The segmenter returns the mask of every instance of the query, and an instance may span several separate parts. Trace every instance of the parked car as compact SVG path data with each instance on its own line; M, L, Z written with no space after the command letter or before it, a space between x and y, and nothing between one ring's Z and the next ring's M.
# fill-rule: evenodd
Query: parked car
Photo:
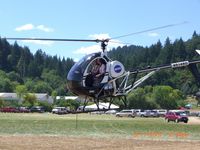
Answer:
M188 115L191 116L198 116L199 114L199 112L195 111L190 112Z
M136 116L136 112L135 114L134 110L123 110L121 111L117 113L116 112L116 117L130 117L134 118Z
M40 106L34 106L29 110L32 112L37 112L41 113L45 112L45 111L44 107Z
M192 108L192 104L188 104L186 105L185 106L186 109L191 109Z
M134 111L137 117L138 116L139 117L143 117L145 112L144 110L138 109L134 109Z
M30 111L31 110L26 107L20 107L18 108L19 112L24 113L29 113Z
M200 117L200 112L196 115L199 117Z
M90 112L90 114L96 114L100 115L104 114L104 111L92 111L94 112Z
M158 115L157 111L153 110L145 110L141 115L141 117L159 117L159 113Z
M54 107L56 108L52 109L52 113L55 114L67 114L68 112L66 107Z
M165 116L167 112L167 110L163 109L156 109L152 111L156 111L160 118L161 117L165 117Z
M1 107L1 112L7 112L16 113L20 111L14 107L3 107L2 109Z
M173 121L179 123L177 122L182 122L187 123L189 119L188 118L186 114L186 113L179 111L177 112L168 112L165 116L165 121L166 119L169 123L169 121Z
M115 110L109 110L104 113L106 114L115 114L119 111Z

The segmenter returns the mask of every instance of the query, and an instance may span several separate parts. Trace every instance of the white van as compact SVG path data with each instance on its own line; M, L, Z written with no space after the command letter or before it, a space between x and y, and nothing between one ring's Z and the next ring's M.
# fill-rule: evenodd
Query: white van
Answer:
M52 113L55 114L67 114L68 112L66 107L54 107L56 108L52 109Z

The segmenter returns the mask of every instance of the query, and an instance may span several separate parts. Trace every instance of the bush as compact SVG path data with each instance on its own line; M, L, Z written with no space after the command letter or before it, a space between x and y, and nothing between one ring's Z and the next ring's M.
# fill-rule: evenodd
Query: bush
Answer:
M4 105L4 100L0 99L0 107L1 109Z
M36 103L38 104L36 105L44 107L45 111L50 112L51 112L53 108L53 104L51 104L46 101L41 101L43 102L40 101Z
M62 100L57 101L56 104L57 106L62 107L70 107L70 110L75 110L80 106L80 102L79 102L75 100L67 99L69 100L60 99Z
M158 108L169 109L175 109L185 104L184 102L184 98L185 98L183 94L180 90L174 89L172 87L168 86L154 86L153 89L149 86L148 87L142 88L138 88L128 95L128 106L129 108L144 109L154 109Z
M37 101L36 96L33 94L26 93L28 94L24 95L24 98L22 99L24 99L22 103L23 106L30 107L34 106Z

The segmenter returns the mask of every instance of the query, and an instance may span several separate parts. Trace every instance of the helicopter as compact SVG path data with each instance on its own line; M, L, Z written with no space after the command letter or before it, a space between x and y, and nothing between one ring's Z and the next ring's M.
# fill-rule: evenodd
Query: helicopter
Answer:
M97 110L99 110L99 102L105 99L109 99L109 106L107 110L110 110L110 107L116 97L123 101L125 109L127 106L127 100L126 98L128 94L157 72L161 70L170 68L174 69L178 68L187 67L188 66L196 80L200 83L200 74L196 65L196 64L200 63L200 60L190 61L185 61L175 62L170 64L157 66L158 67L149 67L141 69L138 69L127 71L122 63L117 60L113 60L108 57L106 48L111 39L98 39L94 40L76 39L57 39L35 38L5 38L8 40L42 40L55 41L88 42L93 42L100 43L101 45L102 52L95 53L89 54L85 56L72 66L67 76L67 85L69 90L74 94L85 99L84 104L82 111L85 112L84 109L87 104L91 99L95 102L97 106ZM98 81L94 81L94 76L92 76L93 67L98 60L105 66L104 71ZM151 31L170 27L180 25L180 24L172 24L155 28L133 33L120 36L114 38L119 38L132 35ZM138 79L137 78L139 74L143 76ZM196 50L199 55L200 55L200 50Z

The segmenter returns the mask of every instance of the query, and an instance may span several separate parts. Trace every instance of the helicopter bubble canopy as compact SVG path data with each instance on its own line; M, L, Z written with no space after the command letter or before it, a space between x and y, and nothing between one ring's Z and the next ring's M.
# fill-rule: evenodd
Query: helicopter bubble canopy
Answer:
M104 56L102 57L101 53L94 53L87 55L77 62L70 70L67 77L68 85L69 90L73 92L73 93L77 95L81 95L86 96L84 95L91 96L95 94L91 92L88 88L92 89L94 87L88 86L91 84L87 83L91 81L92 80L88 80L90 76L89 75L91 74L89 74L92 68L91 68L93 63L94 63L96 59L100 59L104 60L104 61L106 65L107 70L105 74L106 74L103 78L99 85L99 87L100 87L106 83L108 82L109 75L108 72L109 64L108 62L109 60L107 56Z

